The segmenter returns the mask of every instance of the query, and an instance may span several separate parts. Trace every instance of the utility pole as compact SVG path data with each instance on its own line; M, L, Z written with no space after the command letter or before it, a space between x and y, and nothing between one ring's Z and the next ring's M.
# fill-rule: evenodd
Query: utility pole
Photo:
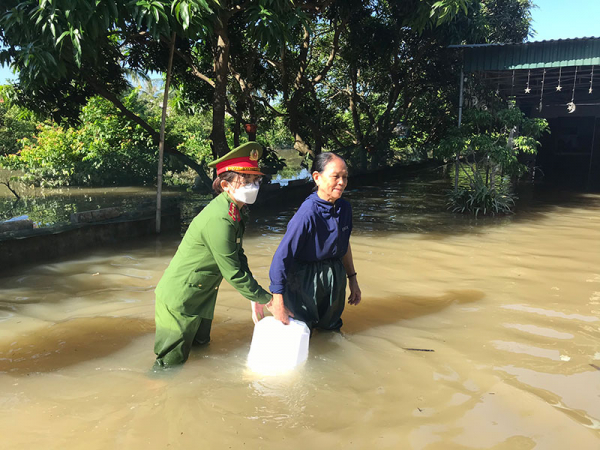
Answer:
M162 114L160 134L158 167L157 184L156 220L156 233L159 234L161 230L162 195L163 162L164 152L165 131L166 113L167 113L168 97L171 75L175 42L176 35L174 32L171 37L171 42L169 59L163 97Z
M464 70L465 69L461 68L460 81L459 101L458 124L458 128L461 128L462 118L463 102L464 80ZM456 192L458 189L459 176L460 154L460 150L457 150L456 154L455 169L455 179L454 188Z

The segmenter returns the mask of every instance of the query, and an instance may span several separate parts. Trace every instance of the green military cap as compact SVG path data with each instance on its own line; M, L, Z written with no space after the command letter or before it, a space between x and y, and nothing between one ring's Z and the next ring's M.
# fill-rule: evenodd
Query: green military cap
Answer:
M217 175L227 171L231 171L248 174L264 175L260 170L258 166L258 161L263 152L263 146L256 142L248 142L231 151L225 155L210 163L208 167L214 167L217 171Z

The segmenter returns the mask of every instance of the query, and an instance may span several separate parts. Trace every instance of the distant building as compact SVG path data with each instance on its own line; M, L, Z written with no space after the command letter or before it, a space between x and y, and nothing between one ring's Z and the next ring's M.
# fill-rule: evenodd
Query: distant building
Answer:
M541 145L534 163L540 169L537 174L543 174L545 181L595 191L600 190L600 37L542 41L516 44L482 44L451 46L462 51L464 73L476 73L490 82L491 86L495 86L499 95L506 98L513 97L521 110L530 117L539 117L548 119L551 132L541 139Z

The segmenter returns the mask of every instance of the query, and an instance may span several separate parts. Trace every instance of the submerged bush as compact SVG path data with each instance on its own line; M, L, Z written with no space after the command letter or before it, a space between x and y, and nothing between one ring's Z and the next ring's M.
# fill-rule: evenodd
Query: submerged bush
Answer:
M508 181L498 177L498 183L494 188L487 185L483 180L476 176L468 185L459 186L459 188L448 193L448 207L452 212L461 213L471 213L477 216L481 214L485 215L510 214L517 198L510 190Z

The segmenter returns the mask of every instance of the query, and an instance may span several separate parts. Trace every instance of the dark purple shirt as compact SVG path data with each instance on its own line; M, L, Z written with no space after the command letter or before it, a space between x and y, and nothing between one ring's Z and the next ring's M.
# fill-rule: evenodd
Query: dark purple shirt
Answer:
M339 199L333 204L319 198L316 191L305 200L288 224L287 230L274 255L269 274L271 283L270 288L271 293L284 294L288 272L293 270L294 261L311 262L343 257L348 250L349 240L352 229L352 212L350 204L343 199Z

